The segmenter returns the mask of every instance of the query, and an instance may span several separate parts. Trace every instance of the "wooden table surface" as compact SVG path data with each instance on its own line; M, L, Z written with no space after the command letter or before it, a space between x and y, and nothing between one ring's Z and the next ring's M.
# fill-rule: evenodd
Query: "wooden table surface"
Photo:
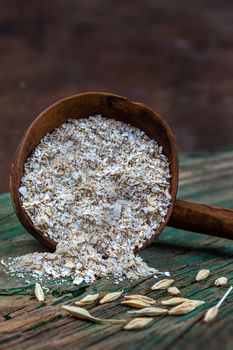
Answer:
M191 313L183 316L160 316L155 318L153 324L149 327L139 331L124 331L120 325L98 325L74 319L61 310L61 305L72 303L84 295L96 292L106 292L124 289L128 293L140 293L160 299L166 296L166 292L156 292L149 289L156 281L153 277L131 282L127 280L117 285L111 280L101 279L89 286L75 287L69 282L58 285L52 280L46 285L50 290L45 304L41 305L33 298L34 281L30 278L31 284L27 286L22 280L7 275L2 266L0 272L0 349L9 349L128 349L204 349L208 348L214 349L231 350L233 346L233 293L229 296L224 304L216 321L210 324L204 324L202 320L204 310L215 304L226 291L227 287L216 287L212 284L217 277L224 276L229 277L229 284L233 284L233 242L226 240L199 234L187 232L167 227L157 241L139 254L151 265L163 271L170 271L177 287L181 290L183 295L196 299L205 300L205 304ZM212 203L233 208L233 148L213 154L199 154L181 155L181 169L179 193L179 198L188 199L205 203ZM0 196L0 257L4 258L44 249L20 225L13 211L8 193ZM106 305L99 305L91 307L91 312L97 316L123 318L127 309L116 301ZM207 280L200 282L195 282L195 274L202 268L210 269L211 273Z
M233 0L197 0L193 1L181 0L136 0L132 1L120 0L51 0L47 1L13 0L0 0L0 107L0 193L8 191L8 175L13 155L22 135L30 124L40 112L60 98L86 91L100 91L116 93L144 103L162 115L174 130L179 148L183 151L212 150L232 143L233 123L232 113L233 109Z

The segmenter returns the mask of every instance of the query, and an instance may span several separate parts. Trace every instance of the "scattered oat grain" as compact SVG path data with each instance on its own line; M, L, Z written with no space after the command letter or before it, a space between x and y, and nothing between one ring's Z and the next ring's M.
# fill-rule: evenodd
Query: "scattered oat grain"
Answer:
M202 269L204 270L200 270L197 274L196 277L196 281L201 281L205 279L209 276L210 272L208 269Z
M179 289L178 288L174 286L175 287L169 287L167 290L167 291L169 294L174 296L179 295L181 294Z
M171 306L177 305L183 303L187 301L189 301L189 299L188 298L180 297L173 297L175 298L165 299L167 300L162 300L161 303L162 305Z
M45 299L44 291L43 290L40 284L38 283L36 283L35 286L35 295L37 299L39 302L43 302Z
M185 303L189 303L197 307L201 306L201 305L205 304L205 301L199 300L194 300L190 299Z
M231 292L233 288L231 285L229 288L217 304L209 309L205 314L204 319L205 322L209 322L213 320L217 317L219 310L219 309L227 297Z
M99 293L91 295L89 295L85 296L84 298L80 300L75 302L75 305L78 306L83 306L93 304L99 297Z
M75 317L79 319L83 319L91 322L98 323L106 323L117 324L121 324L126 322L126 320L122 319L121 320L117 319L104 319L92 316L87 310L81 307L64 305L65 306L62 306L63 309Z
M210 310L209 308L205 314L204 318L204 322L208 322L212 321L217 317L219 310L219 309L217 306L213 306L215 307L211 307Z
M174 280L172 279L165 279L161 280L155 283L151 288L153 290L162 290L166 289L174 283Z
M228 279L225 277L220 277L216 279L214 283L215 286L226 286L228 282Z
M156 301L153 299L149 297L142 295L125 295L124 298L128 300L138 300L151 304L151 305L156 304Z
M168 312L169 315L184 315L191 312L196 309L196 307L195 305L191 303L186 303L186 302L182 304L181 304L177 306L176 306L170 310Z
M136 299L135 300L131 299L123 301L122 300L121 304L124 305L134 308L138 308L139 309L147 307L150 307L151 305L151 304L145 301Z
M163 315L168 313L168 310L164 308L152 307L149 307L138 310L128 311L127 313L133 316L154 316Z
M117 300L123 293L123 289L122 291L109 293L104 296L99 302L101 304L107 303Z
M127 330L141 329L147 327L153 320L153 318L136 318L132 320L124 326L124 329Z

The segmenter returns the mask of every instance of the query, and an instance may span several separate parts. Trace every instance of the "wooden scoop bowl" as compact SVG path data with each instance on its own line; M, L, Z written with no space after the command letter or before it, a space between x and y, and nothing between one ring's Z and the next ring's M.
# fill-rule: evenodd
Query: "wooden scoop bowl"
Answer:
M178 184L178 169L179 169L176 145L175 139L172 131L162 117L141 103L132 102L126 98L116 95L105 93L98 93L90 92L68 97L57 102L41 113L30 126L24 135L19 145L12 165L10 179L10 190L13 203L17 216L24 227L37 239L49 248L55 249L57 243L47 237L40 231L35 228L22 206L20 195L18 191L23 174L25 161L44 135L52 131L70 118L82 118L97 114L101 114L106 117L126 122L144 131L150 138L154 138L163 148L164 154L168 157L170 164L170 171L172 175L170 192L172 198L170 206L164 222L160 226L154 233L151 239L147 240L144 247L148 245L157 238L167 224L174 227L231 239L233 238L233 211L226 209L176 200L176 196Z

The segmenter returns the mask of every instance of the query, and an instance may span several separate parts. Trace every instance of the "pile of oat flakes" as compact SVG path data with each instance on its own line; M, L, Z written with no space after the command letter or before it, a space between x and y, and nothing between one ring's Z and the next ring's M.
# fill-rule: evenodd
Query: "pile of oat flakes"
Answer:
M134 279L153 274L159 271L149 267L139 256L134 254L135 249L139 249L160 225L166 216L170 203L170 178L169 163L160 146L142 131L125 123L97 115L77 120L71 119L44 137L26 161L20 189L22 205L36 228L58 243L55 253L35 253L10 259L7 263L9 271L19 276L29 273L36 277L49 276L62 279L70 276L75 284L92 282L98 277L114 276L117 281L126 278Z

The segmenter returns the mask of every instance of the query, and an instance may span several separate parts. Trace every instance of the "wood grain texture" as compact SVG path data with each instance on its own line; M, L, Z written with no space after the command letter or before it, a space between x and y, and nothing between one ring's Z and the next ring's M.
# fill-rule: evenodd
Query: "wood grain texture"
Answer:
M53 280L44 285L49 287L51 292L47 299L46 304L40 304L32 297L35 280L30 279L31 285L26 287L22 279L17 280L5 273L1 266L0 271L0 349L50 349L58 348L73 349L142 349L205 349L207 345L215 350L219 349L219 343L224 350L231 350L233 338L233 295L229 296L221 309L217 322L210 324L203 324L202 319L204 310L216 303L228 287L218 288L213 285L216 278L222 276L229 277L229 284L233 284L233 242L218 238L196 234L167 227L154 244L139 253L150 265L163 271L168 270L176 281L175 285L181 290L183 295L195 299L206 300L205 304L198 309L187 315L176 317L169 316L156 317L152 325L142 330L134 332L121 330L121 326L97 325L77 320L67 316L60 306L71 303L83 296L90 293L119 290L123 288L128 293L143 294L160 299L167 295L162 291L156 292L149 289L156 281L153 277L132 282L128 281L115 285L112 280L98 280L94 285L77 287L68 282L57 286ZM205 154L181 155L180 160L181 166L179 198L233 208L233 149L215 155ZM43 251L43 247L24 230L17 220L11 207L9 194L5 194L0 197L0 254L3 258L38 250ZM116 301L107 305L97 305L90 307L92 313L97 316L122 318L128 309ZM207 280L200 282L195 282L195 275L200 268L208 268L211 272Z

